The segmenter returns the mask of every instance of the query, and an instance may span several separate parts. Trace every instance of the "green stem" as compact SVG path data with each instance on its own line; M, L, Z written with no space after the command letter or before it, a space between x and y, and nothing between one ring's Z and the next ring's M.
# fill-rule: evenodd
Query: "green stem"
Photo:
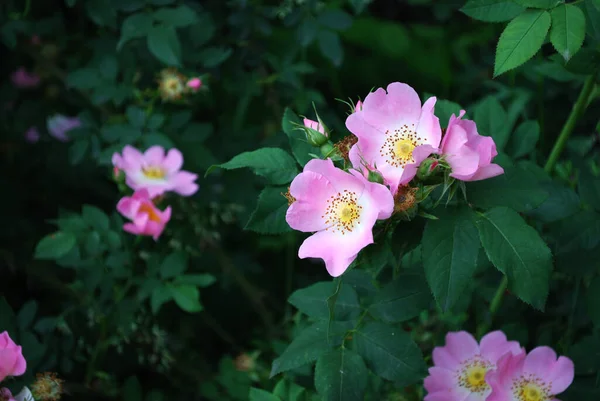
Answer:
M549 173L552 171L560 156L575 126L577 121L583 113L588 103L588 99L594 87L595 79L595 74L591 74L586 80L577 100L572 109L571 112L556 141L548 159L544 167L544 170Z
M490 315L492 316L495 314L499 307L503 298L503 296L507 288L508 284L508 280L506 276L504 276L491 302L489 309Z

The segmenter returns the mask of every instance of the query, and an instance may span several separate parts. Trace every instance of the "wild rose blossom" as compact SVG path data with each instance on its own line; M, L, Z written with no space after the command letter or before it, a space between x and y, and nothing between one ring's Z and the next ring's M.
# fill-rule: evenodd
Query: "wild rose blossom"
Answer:
M291 204L286 213L286 220L291 227L296 230L315 233L304 241L299 250L298 255L301 259L310 257L322 258L330 275L334 277L340 276L354 260L361 249L373 242L372 228L377 220L390 218L393 210L393 198L389 190L383 185L369 182L357 171L353 170L349 173L336 168L331 160L313 159L306 164L302 173L295 177L290 186L289 197Z
M423 105L414 89L403 83L395 82L388 85L387 90L380 88L366 96L361 108L357 108L346 120L346 127L359 139L350 152L350 159L354 167L358 169L366 164L379 170L394 194L399 186L408 183L415 175L420 162L422 161L438 148L441 138L441 129L438 118L434 115L435 97L429 98Z
M26 362L22 354L21 346L18 346L9 336L8 332L5 331L0 334L0 382L9 376L19 376L25 373L26 367Z
M47 129L51 136L58 140L62 142L66 142L70 139L67 134L71 130L81 126L81 120L77 117L69 117L62 115L55 115L48 118L47 121Z
M489 373L486 378L492 390L486 401L559 401L555 396L566 390L574 380L574 364L569 358L562 356L558 357L552 348L542 346L534 349L528 354L522 353L514 355L507 354L499 360L497 369Z
M151 198L169 191L173 191L184 196L190 196L198 190L198 186L195 182L197 175L189 172L180 170L183 163L183 157L180 151L176 149L170 149L165 156L165 149L160 146L152 146L143 153L128 145L123 148L122 155L118 153L113 154L112 160L113 166L125 173L127 185L133 189L138 190L143 188L147 190Z
M450 176L462 181L475 181L490 178L504 173L503 168L496 164L491 163L492 159L497 155L496 145L491 137L483 136L479 135L474 121L461 119L465 112L463 109L457 118L453 113L450 118L448 126L441 144L441 152L452 169Z
M15 71L11 76L11 80L14 86L21 88L32 88L38 86L40 82L40 77L36 74L28 72L24 67L21 67Z
M423 401L485 401L492 390L486 380L486 374L495 369L498 361L506 354L519 354L524 352L516 341L508 341L504 333L500 331L491 332L484 336L478 344L472 335L464 331L447 333L446 338L446 345L442 347L436 347L433 352L434 366L429 369L429 375L424 382L424 387L428 392Z
M200 89L202 85L202 82L200 78L196 77L194 78L192 78L187 81L186 86L192 90L194 92L198 92Z
M125 217L133 221L125 223L123 227L124 231L137 235L141 235L152 236L155 241L159 238L171 217L171 208L167 207L164 211L159 210L152 201L146 189L140 189L133 194L132 197L124 197L117 203L117 210Z

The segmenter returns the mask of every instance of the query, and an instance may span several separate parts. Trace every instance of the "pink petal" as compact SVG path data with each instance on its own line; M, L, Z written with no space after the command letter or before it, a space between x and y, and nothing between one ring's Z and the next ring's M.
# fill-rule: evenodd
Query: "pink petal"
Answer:
M456 153L447 155L446 158L452 169L450 176L463 181L470 181L473 176L477 173L480 163L480 155L466 146L464 146Z
M24 374L26 370L27 365L25 360L22 354L22 348L23 347L19 346L14 350L17 354L16 362L13 366L12 372L11 376L19 376Z
M10 349L2 349L0 352L0 381L4 380L8 376L13 376L13 367L17 363L18 355L14 350Z
M136 235L140 235L142 232L142 231L139 227L134 224L130 222L128 222L123 225L123 230L132 234Z
M0 333L0 349L5 348L10 344L14 344L9 335L7 331L3 331L5 332Z
M453 354L452 355L446 347L435 347L432 353L432 355L435 366L451 370L455 370L461 365L461 360L456 358Z
M326 221L323 217L327 208L327 200L337 193L329 181L322 175L309 171L305 171L294 178L290 186L290 193L296 200L288 209L286 215L286 220L292 229L307 232L313 232L323 230L327 228Z
M468 181L476 181L494 177L500 175L504 173L504 171L502 167L496 164L491 164L484 166L479 168L479 169Z
M506 335L501 331L494 331L483 336L480 342L480 352L483 357L495 365L504 354L508 353L519 354L521 351L519 343L515 341L508 341Z
M197 178L197 175L186 171L178 171L174 177L169 177L169 181L168 186L170 186L173 191L183 196L190 196L194 194L198 189L198 185L194 182Z
M392 195L389 189L383 185L376 183L372 183L367 181L366 185L369 186L367 190L369 194L373 201L370 206L374 208L378 211L377 220L382 220L391 217L394 207L394 200ZM355 170L352 173L361 174Z
M342 192L343 190L354 191L360 197L365 187L364 185L365 179L361 180L356 178L352 175L343 171L335 167L331 159L321 160L323 159L312 159L304 166L304 171L311 171L315 173L320 174L326 178L331 184L336 192Z
M413 158L416 162L406 165L403 170L399 181L399 185L405 185L413 179L417 172L418 168L422 161L429 157L433 153L438 150L429 145L418 145L413 151ZM398 186L394 187L391 187L393 193L395 194L397 190Z
M452 116L442 143L441 147L443 154L453 154L457 152L468 142L468 138L466 130L457 123L459 121L453 114Z
M469 141L469 146L480 154L481 162L479 163L483 165L491 163L490 162L497 154L496 146L494 140L490 137L482 136L476 135L478 136L470 136ZM474 124L474 122L467 120L462 121L463 126L470 123Z
M418 123L421 112L421 102L418 95L413 88L403 83L395 82L388 85L387 90L387 96L381 88L367 96L364 101L362 111L357 113L363 114L367 123L377 128L384 133L388 130L396 129L406 125L413 128Z
M164 148L160 146L156 145L151 147L144 152L144 160L146 163L146 165L154 166L158 166L162 165L165 155Z
M424 379L424 387L428 393L434 393L440 391L446 391L448 392L452 389L457 386L457 381L455 377L455 373L451 370L435 366L429 369L429 376Z
M478 343L471 334L465 331L461 331L459 332L451 332L446 335L446 348L458 361L464 361L478 355L480 351Z
M123 162L122 169L128 172L136 172L140 170L143 164L143 156L141 152L135 148L127 144L123 149L122 154L122 160Z
M435 148L440 147L441 135L441 128L439 120L434 113L434 109L436 102L436 97L430 97L424 104L422 108L418 124L416 128L416 132L423 140L425 144L428 144Z
M544 379L551 383L551 390L553 394L559 394L566 390L570 386L573 381L574 377L574 365L572 360L566 357L562 356L553 364L550 374Z
M183 164L183 157L180 151L176 149L170 149L167 154L162 163L162 167L170 174L180 170Z
M546 379L549 375L553 367L556 362L557 356L553 349L545 346L541 346L534 349L528 354L524 362L523 369L524 373L529 374L533 374L542 379Z

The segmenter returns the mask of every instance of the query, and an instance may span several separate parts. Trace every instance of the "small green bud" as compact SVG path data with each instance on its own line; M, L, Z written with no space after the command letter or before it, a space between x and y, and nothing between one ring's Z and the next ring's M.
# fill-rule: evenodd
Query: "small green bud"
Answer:
M320 147L328 142L328 137L325 135L314 129L308 127L304 127L304 128L306 135L307 140L311 145L316 147Z
M337 153L337 150L330 141L321 146L320 147L321 154L325 157L331 157Z
M379 172L376 170L368 170L368 181L381 184L384 184L384 179L380 172Z

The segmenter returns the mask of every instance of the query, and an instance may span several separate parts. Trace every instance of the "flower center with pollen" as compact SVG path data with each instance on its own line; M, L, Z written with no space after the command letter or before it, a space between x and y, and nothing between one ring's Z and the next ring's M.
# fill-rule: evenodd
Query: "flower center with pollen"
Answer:
M486 360L476 357L470 360L469 360L463 364L463 368L458 373L458 385L474 393L478 393L482 394L490 389L489 385L486 383L485 378L486 374L493 366Z
M339 232L343 235L352 231L360 223L359 219L362 210L362 206L358 205L356 193L346 190L335 195L332 195L327 201L328 204L325 213L322 217L327 225L329 225L326 230L331 230L335 232Z
M522 376L514 382L511 388L512 393L515 398L520 401L549 401L552 397L550 390L552 390L550 386L540 379L533 375L526 376Z
M380 155L386 159L387 163L395 167L403 167L407 164L414 163L413 152L414 148L422 144L422 139L414 132L414 124L411 124L411 127L405 124L399 129L386 131L386 139L380 150Z
M147 214L150 221L159 222L160 222L160 217L156 212L154 208L149 205L145 203L142 203L139 208L138 211L140 213L145 213Z
M152 167L147 167L142 169L143 173L147 178L156 179L162 179L165 177L166 173L162 168L158 167L154 167L150 166Z

